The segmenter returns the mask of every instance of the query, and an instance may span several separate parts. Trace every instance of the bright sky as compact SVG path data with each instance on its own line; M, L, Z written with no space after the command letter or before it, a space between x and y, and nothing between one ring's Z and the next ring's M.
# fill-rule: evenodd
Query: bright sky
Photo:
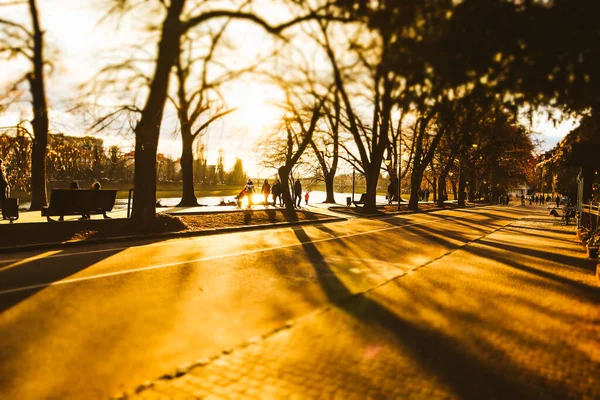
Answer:
M135 43L145 22L132 19L123 21L118 30L114 21L99 23L107 8L107 0L82 1L78 0L38 0L42 25L46 32L47 43L57 48L60 61L56 70L47 83L47 90L50 100L52 128L70 135L84 135L90 124L68 111L74 104L81 84L88 81L102 66L102 61L107 52L127 43ZM275 86L266 85L253 78L229 85L224 92L229 107L237 107L238 111L226 117L224 121L214 124L207 138L209 152L209 163L215 163L218 149L224 148L227 167L231 166L236 157L242 158L246 167L253 176L263 173L257 165L255 143L260 135L267 132L280 113L275 104L284 96ZM248 23L234 22L231 26L232 35L235 39L234 60L250 60L273 42L262 29ZM555 126L545 118L539 117L534 120L533 131L539 132L544 148L550 148L574 127L572 120ZM180 142L174 132L175 116L167 111L158 150L177 159L180 154ZM2 62L2 74L0 78L0 91L24 73L23 63L12 62ZM0 116L0 126L9 126L28 116L29 104L12 105L8 113ZM106 147L117 144L125 151L132 149L133 137L102 135ZM1 9L4 17L29 23L26 9L6 8ZM286 11L273 6L269 0L262 0L261 12L272 20Z

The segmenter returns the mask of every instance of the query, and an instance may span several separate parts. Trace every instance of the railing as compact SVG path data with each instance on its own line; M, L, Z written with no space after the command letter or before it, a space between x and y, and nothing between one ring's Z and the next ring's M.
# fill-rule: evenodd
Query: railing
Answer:
M598 228L600 220L600 204L588 203L584 203L581 207L581 227L591 230L594 230Z

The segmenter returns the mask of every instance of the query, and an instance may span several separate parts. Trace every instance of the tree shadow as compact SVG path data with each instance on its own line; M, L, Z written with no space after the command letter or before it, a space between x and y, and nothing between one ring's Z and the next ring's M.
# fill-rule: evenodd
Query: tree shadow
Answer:
M335 274L325 260L323 256L302 228L293 230L297 238L302 244L304 251L314 267L321 286L328 299L341 310L365 324L381 326L396 336L403 344L402 350L408 352L415 361L429 373L436 376L456 394L458 398L469 399L494 398L513 398L536 397L540 395L539 391L531 392L530 386L525 387L514 381L501 369L483 362L459 341L443 333L439 330L420 326L401 317L373 298L374 294L368 292L355 294L351 292ZM528 381L547 388L548 393L560 397L567 397L568 393L562 388L547 382L542 377L520 368L518 373L527 375ZM490 344L483 343L478 347L483 349L495 359L505 359L503 351L494 347ZM423 292L420 297L428 297ZM415 302L420 301L415 297ZM519 367L510 365L516 369Z
M120 249L109 251L88 254L85 258L78 258L77 262L61 262L57 265L57 261L51 257L47 258L40 258L32 257L30 262L26 259L8 264L0 266L0 313L1 313L53 284L88 268L105 259L117 254L123 250Z

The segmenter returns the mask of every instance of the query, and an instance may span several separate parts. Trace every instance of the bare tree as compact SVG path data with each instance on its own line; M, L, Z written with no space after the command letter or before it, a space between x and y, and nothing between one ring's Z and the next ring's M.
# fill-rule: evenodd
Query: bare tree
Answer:
M140 227L146 227L154 223L156 219L156 157L161 124L168 91L171 72L178 57L182 36L192 29L213 20L226 18L250 21L262 27L269 33L279 35L286 29L301 22L318 18L331 18L330 14L323 13L323 8L321 8L277 25L272 25L256 14L237 10L222 10L210 8L212 2L202 2L196 7L192 7L191 1L181 0L172 0L168 2L156 0L164 9L164 19L161 26L154 73L149 87L149 91L140 118L135 127L135 191L132 221ZM142 6L146 3L133 0L114 0L115 10L120 10L134 6Z
M44 33L41 27L37 5L35 0L15 1L0 4L0 6L9 6L28 5L31 22L31 27L0 17L0 54L6 54L8 58L19 56L25 58L30 64L31 69L22 80L28 82L32 105L32 118L31 123L33 130L33 140L31 160L31 184L32 198L30 210L39 210L47 204L46 181L46 157L49 125L48 110L45 88L45 74L44 67L49 63L45 58ZM14 85L18 86L19 82Z
M323 105L323 113L327 119L323 129L311 140L310 144L314 154L318 161L325 184L326 190L326 198L324 203L335 203L334 190L334 181L338 166L339 160L341 117L341 106L339 96L336 91L331 97L333 98Z

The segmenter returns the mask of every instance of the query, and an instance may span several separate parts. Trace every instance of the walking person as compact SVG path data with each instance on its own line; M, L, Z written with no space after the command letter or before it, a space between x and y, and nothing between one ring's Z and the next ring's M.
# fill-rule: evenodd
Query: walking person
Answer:
M305 197L305 205L308 205L309 196L309 192L307 191L305 194L304 199Z
M271 188L271 192L273 201L273 206L275 207L276 206L279 201L279 203L280 207L282 205L281 190L282 192L281 185L279 179L277 179Z
M296 179L296 180L293 187L294 191L294 206L299 208L300 206L301 208L302 191L302 187L301 183L299 179Z
M262 187L262 191L264 198L264 205L267 206L268 206L268 198L271 191L271 186L268 181L269 180L265 179Z
M4 204L7 197L7 193L9 190L9 186L3 161L4 160L0 159L0 212L3 208Z
M253 183L251 179L248 179L245 189L246 190L246 194L248 201L248 208L251 208L252 204L252 199L254 192L254 187Z
M560 195L557 194L556 201L556 208L559 208L560 204Z

